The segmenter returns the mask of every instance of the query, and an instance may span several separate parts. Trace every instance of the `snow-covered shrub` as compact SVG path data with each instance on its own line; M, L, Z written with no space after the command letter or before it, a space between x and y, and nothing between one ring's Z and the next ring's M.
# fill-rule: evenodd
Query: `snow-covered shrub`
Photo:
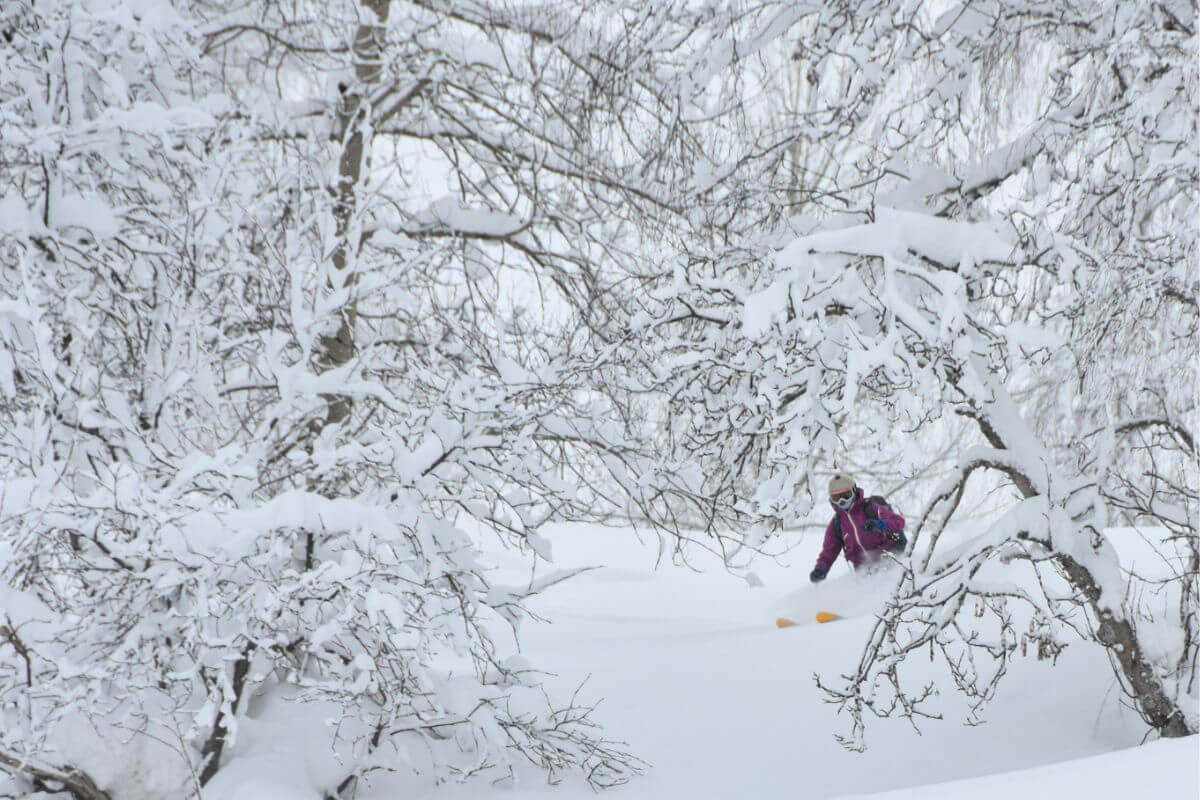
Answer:
M616 263L636 264L640 238L677 187L669 158L681 130L668 112L693 65L672 51L699 28L671 7L645 13L613 3L528 7L386 2L121 3L19 0L0 9L0 531L0 767L27 782L92 798L191 795L217 780L239 753L239 733L292 719L329 757L305 791L337 797L380 771L422 770L433 781L479 774L497 781L528 761L554 779L574 769L599 787L624 781L638 763L595 733L586 706L545 699L537 670L514 653L522 599L564 576L543 568L523 586L494 585L476 537L498 537L543 562L551 556L537 529L546 521L613 512L627 503L604 492L639 489L632 472L648 457L597 376Z

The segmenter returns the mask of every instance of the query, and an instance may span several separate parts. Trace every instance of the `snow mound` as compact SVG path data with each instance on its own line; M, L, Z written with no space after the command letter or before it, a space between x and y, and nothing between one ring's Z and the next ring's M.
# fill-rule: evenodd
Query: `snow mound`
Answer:
M1182 739L1163 740L1106 754L1029 769L887 792L844 796L841 800L909 800L958 800L965 797L974 800L1011 800L1015 798L1058 798L1085 797L1097 800L1108 798L1150 797L1156 800L1193 800L1200 795L1200 774L1197 769L1200 752L1200 740L1193 736Z

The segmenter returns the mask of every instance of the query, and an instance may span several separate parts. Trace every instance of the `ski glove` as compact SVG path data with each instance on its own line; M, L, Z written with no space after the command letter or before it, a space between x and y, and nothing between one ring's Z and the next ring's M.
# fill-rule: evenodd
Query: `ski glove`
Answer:
M881 533L887 532L887 523L881 519L872 518L867 520L866 525L867 528Z
M893 548L901 550L906 547L907 541L903 531L894 531L887 534Z
M827 571L818 566L811 571L809 578L812 583L818 583L826 577Z

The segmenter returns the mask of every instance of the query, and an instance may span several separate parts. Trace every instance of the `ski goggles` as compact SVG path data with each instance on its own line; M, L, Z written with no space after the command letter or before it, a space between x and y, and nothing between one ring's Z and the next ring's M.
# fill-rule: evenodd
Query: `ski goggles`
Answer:
M854 500L854 490L850 489L840 492L831 494L830 498L833 503L843 509L848 508Z

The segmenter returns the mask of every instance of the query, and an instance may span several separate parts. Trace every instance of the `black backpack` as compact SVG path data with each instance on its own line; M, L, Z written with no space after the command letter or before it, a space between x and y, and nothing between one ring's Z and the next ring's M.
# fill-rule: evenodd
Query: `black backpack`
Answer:
M866 505L865 513L868 520L875 519L880 519L876 510L876 506L882 506L890 509L890 505L884 497L876 495L864 498ZM834 531L840 542L844 543L844 537L841 528L840 514L835 514L833 525ZM903 549L904 545L902 543L899 549Z

